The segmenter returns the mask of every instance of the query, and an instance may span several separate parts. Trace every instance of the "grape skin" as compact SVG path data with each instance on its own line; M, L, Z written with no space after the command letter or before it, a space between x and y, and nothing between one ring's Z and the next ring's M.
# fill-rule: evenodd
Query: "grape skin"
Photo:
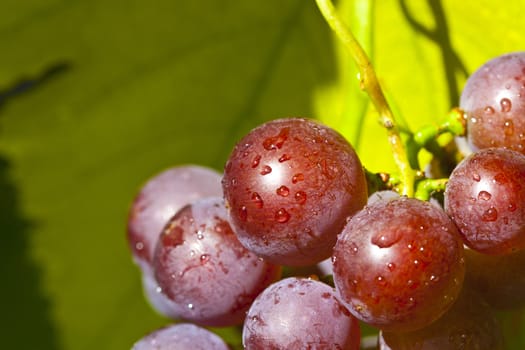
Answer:
M192 324L181 323L181 324L172 325L153 332L138 341L133 345L132 350L228 350L229 348L219 336L205 329Z
M489 254L506 254L525 248L525 156L520 153L506 149L489 149L481 150L464 159L455 169L450 176L445 193L445 210L457 225L464 239L466 245L477 251Z
M308 349L313 350L317 349L354 350L359 349L360 338L358 322L348 311L338 299L333 288L319 281L304 278L290 277L277 282L270 286L260 294L249 309L243 328L243 344L245 349L250 350L284 349L295 350Z
M504 147L525 153L525 52L516 52L497 57L487 62L470 76L462 92L460 100L460 107L465 111L467 118L467 140L474 151L485 148L494 147Z
M367 197L367 186L361 163L351 145L338 132L311 120L296 118L289 118L268 122L256 128L237 143L226 164L223 182L224 195L229 207L233 225L242 244L258 255L277 264L297 266L312 265L330 256L338 234L344 226L347 218L365 205Z
M512 254L494 256L480 253L470 249L466 249L465 253L467 269L466 279L484 298L493 308L505 310L514 310L525 307L525 249Z
M406 197L379 199L352 217L338 238L333 256L334 282L343 302L357 318L373 326L391 331L408 331L423 327L438 319L454 302L461 289L465 271L462 241L454 224L439 207L430 203Z
M441 318L428 326L412 332L380 332L379 341L379 350L450 350L465 349L488 350L503 350L503 336L499 325L490 307L470 286L466 286L462 290L456 302Z
M185 165L170 168L150 178L142 187L133 202L129 212L127 231L127 237L135 262L141 267L151 264L157 240L166 222L182 207L200 198L222 195L221 175L213 169L195 165Z
M179 307L181 318L203 325L212 326L228 326L242 323L248 308L257 295L280 276L280 267L268 263L247 250L242 246L234 234L228 221L228 214L221 197L212 197L199 200L183 208L170 220L159 238L153 262L155 277L164 294Z

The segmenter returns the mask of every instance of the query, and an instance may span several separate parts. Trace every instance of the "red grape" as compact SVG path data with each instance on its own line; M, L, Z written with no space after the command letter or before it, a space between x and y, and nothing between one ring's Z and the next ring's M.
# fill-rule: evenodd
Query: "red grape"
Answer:
M343 302L356 317L369 324L386 330L409 331L426 326L441 316L452 304L461 290L465 269L462 242L456 227L444 212L434 204L407 197L379 199L352 217L338 238L333 256L334 282Z
M439 319L428 326L412 332L381 332L379 340L379 350L452 350L465 349L488 350L503 350L503 337L499 325L488 304L476 293L470 287L464 287L457 300L451 308Z
M181 310L180 317L202 325L223 326L242 323L245 313L256 296L266 287L280 276L280 268L264 261L243 247L238 240L228 221L228 215L222 199L217 196L200 200L181 209L167 224L158 241L153 264L157 281L162 290Z
M330 256L338 234L349 217L365 205L367 197L367 186L361 163L351 145L337 132L312 120L289 118L269 122L254 129L236 145L225 167L223 182L224 194L236 232L242 244L258 255L278 264L289 265L309 265L314 264Z
M460 106L466 113L467 119L467 138L471 146L475 150L492 147L504 147L525 153L525 52L516 52L497 57L487 62L470 76L461 95Z
M515 253L511 254L495 256L479 253L467 248L465 252L467 271L466 278L476 289L492 307L499 309L517 309L525 307L525 250L521 250Z
M243 334L243 346L248 350L285 349L293 350L310 349L333 349L346 350L359 349L360 338L358 321L353 317L338 299L333 288L319 281L302 278L291 277L277 282L266 289L260 294L249 309L244 325Z
M445 193L445 209L460 230L466 245L475 250L489 254L506 254L521 249L525 247L525 155L508 149L489 149L481 150L468 156L455 168L450 177Z

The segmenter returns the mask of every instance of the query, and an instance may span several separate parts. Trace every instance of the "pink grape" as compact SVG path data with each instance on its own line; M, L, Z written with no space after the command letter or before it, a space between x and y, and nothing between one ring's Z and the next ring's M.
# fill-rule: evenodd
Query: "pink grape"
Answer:
M222 196L221 175L214 170L205 167L194 165L185 165L168 169L152 177L143 185L133 202L129 212L127 232L128 242L134 258L138 265L142 267L151 264L156 243L162 229L169 219L182 207L200 198L211 196Z
M259 295L250 308L246 317L243 330L243 344L246 350L286 349L291 350L312 349L326 349L355 350L359 349L360 339L360 333L357 320L352 316L339 300L333 288L319 281L304 278L290 277L275 283L267 288Z
M181 324L172 325L153 332L138 341L133 345L132 350L229 350L229 348L220 337L210 331L192 324L181 323Z
M233 231L228 220L228 214L222 198L212 197L199 200L183 208L170 220L159 238L153 262L156 279L164 294L182 310L179 316L183 319L203 325L216 326L226 326L242 323L249 306L260 292L280 276L280 267L270 264L249 251L241 245Z

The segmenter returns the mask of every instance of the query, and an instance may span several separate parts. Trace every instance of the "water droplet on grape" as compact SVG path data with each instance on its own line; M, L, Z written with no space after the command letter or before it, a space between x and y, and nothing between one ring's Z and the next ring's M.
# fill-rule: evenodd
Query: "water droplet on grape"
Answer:
M355 254L353 255L357 254L359 249L355 242L351 242L350 245L350 249L351 253Z
M484 109L484 111L485 113L491 115L489 114L494 114L495 110L490 106L486 106Z
M259 165L261 158L261 156L260 155L256 155L252 161L251 167L254 168L255 168Z
M284 186L280 186L276 191L277 194L281 196L286 197L289 195L289 188L283 185Z
M508 208L508 209L510 212L514 212L517 208L516 204L512 203L509 203Z
M292 183L295 184L299 182L304 180L304 175L301 173L297 173L299 174L295 174L292 178Z
M481 217L481 220L485 222L492 222L497 220L498 216L497 209L493 207L491 207L485 211Z
M192 303L188 303L190 304L187 304L188 309L193 310L194 309L194 305Z
M295 198L296 202L300 204L304 204L306 202L307 198L307 194L303 191L299 191L295 193Z
M480 175L476 173L473 173L472 175L472 179L477 182L479 182L481 179Z
M281 163L287 161L291 159L291 156L287 155L288 154L284 154L277 160Z
M242 206L239 210L239 217L242 221L246 221L247 219L247 210L246 206Z
M504 134L507 136L512 136L514 133L514 126L512 120L506 120L504 123Z
M288 222L290 218L290 214L283 208L280 208L275 214L275 220L280 223L284 223Z
M194 250L190 250L190 257L193 257L195 255L195 251Z
M479 200L483 200L487 201L491 199L492 195L489 192L485 191L480 191L478 194L478 198Z
M200 260L201 264L204 264L210 260L210 255L208 254L203 254L200 256Z
M266 175L272 172L272 168L270 166L266 165L265 165L260 172L261 175Z
M510 100L508 98L504 98L500 100L501 111L504 112L510 112L512 108L512 104Z
M281 149L285 141L287 140L289 132L289 127L284 127L286 128L281 129L278 135L265 139L263 143L263 147L267 150L270 150Z
M258 209L259 207L259 209L263 207L264 203L261 197L257 192L253 192L251 198L252 200L255 204Z

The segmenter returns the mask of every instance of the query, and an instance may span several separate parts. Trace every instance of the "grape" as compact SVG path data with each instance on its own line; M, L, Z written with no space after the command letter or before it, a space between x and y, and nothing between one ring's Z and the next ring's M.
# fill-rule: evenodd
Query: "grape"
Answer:
M466 278L476 289L492 307L499 309L516 309L525 307L525 250L521 250L516 253L498 256L489 255L478 253L467 248L465 252L467 271Z
M367 198L367 186L361 163L350 144L337 132L311 120L294 118L271 121L255 128L236 145L227 162L223 179L223 189L234 227L241 243L256 254L277 264L298 266L314 264L330 256L338 234L344 226L346 219L364 206Z
M228 350L229 348L219 336L205 329L192 324L181 323L181 324L172 325L153 332L138 341L133 345L132 350Z
M159 238L153 261L155 276L162 290L181 310L180 317L202 325L217 326L224 326L242 323L245 313L256 296L267 286L279 277L280 268L266 262L244 248L237 239L228 221L228 215L222 198L212 197L199 200L183 208L170 220Z
M391 331L408 331L423 327L436 320L452 305L461 289L465 271L463 249L463 245L456 227L444 212L437 205L411 198L400 197L379 199L352 217L337 240L333 256L334 282L343 302L357 318L373 326Z
M337 349L344 350L359 349L360 338L358 322L348 311L338 299L333 288L319 281L304 278L290 277L275 283L267 288L259 295L250 308L246 317L243 330L243 346L248 350L285 349L293 350L298 349Z
M475 250L489 254L506 254L525 247L525 156L520 153L507 149L493 149L489 148L473 153L462 161L451 174L445 193L445 210L457 225L464 239L466 245Z
M435 322L424 328L411 332L381 332L379 339L379 350L450 350L465 349L488 350L498 350L503 349L503 337L499 325L487 303L469 287L464 287L457 300L448 312Z
M506 147L524 153L525 147L525 52L516 52L497 57L487 62L469 77L462 93L459 106L465 111L467 118L467 138L471 147L475 150L492 147Z
M183 312L184 308L170 300L162 291L155 278L151 267L146 267L142 272L142 284L144 295L151 307L160 314L173 319L178 319Z
M141 189L131 206L128 222L128 241L135 260L140 267L151 264L156 243L159 235L167 221L183 206L203 197L222 195L221 176L215 170L195 165L188 165L170 168L149 179Z

